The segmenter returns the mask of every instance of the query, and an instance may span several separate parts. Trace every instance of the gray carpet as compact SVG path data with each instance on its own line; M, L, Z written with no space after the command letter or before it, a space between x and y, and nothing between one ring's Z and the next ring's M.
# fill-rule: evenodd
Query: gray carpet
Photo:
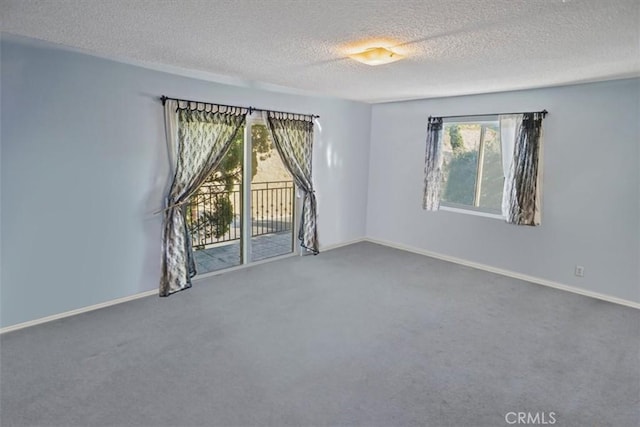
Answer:
M368 243L360 243L310 257L293 257L196 282L193 289L164 299L150 297L3 335L1 339L1 426L506 426L505 413L522 411L554 413L555 426L638 426L640 422L640 311Z

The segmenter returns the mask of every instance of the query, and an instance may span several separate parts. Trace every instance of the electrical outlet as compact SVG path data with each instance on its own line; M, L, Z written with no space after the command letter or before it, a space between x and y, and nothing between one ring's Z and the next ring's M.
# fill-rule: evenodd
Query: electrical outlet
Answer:
M580 277L584 277L584 267L579 265L576 265L575 268L575 276Z

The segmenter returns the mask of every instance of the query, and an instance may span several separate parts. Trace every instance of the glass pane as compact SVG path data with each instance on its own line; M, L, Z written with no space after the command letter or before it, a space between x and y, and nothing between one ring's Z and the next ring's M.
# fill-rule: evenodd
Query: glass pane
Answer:
M499 124L486 124L484 136L484 148L479 207L485 210L500 212L501 208L504 181L501 152L501 147L499 129Z
M255 261L289 253L293 251L294 186L292 178L283 163L272 141L265 123L254 123L251 128L252 142L251 214L252 223L251 248L251 260Z
M441 199L444 202L473 206L476 182L478 153L481 131L481 126L476 123L471 124L465 123L446 123L443 128L443 179Z
M187 207L187 225L191 236L196 264L197 273L201 274L242 264L240 245L241 234L242 202L241 196L244 135L244 128L238 130L235 138L229 150L218 167L192 197Z

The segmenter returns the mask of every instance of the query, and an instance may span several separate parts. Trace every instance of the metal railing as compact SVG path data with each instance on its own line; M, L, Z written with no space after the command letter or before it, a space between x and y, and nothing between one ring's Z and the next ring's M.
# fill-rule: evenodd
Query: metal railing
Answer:
M291 230L293 215L294 186L292 181L276 181L272 182L252 183L251 187L252 237Z
M221 185L207 183L201 186L197 193L193 195L187 207L187 225L190 232L194 250L220 243L241 239L242 191L240 184L233 184L230 190ZM252 237L288 231L292 229L294 204L294 186L292 181L272 181L251 184L251 214L252 222L251 233Z

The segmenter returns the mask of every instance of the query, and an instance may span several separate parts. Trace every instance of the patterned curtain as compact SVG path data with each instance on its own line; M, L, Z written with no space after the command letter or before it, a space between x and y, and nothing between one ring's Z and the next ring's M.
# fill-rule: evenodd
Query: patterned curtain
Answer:
M191 287L191 279L196 273L190 238L186 222L186 205L190 198L219 164L228 150L235 135L246 121L247 109L206 104L166 102L165 107L165 117L169 147L175 146L176 163L174 176L166 202L167 207L164 212L163 247L162 269L159 290L160 296L166 296L184 289ZM177 131L170 130L176 125L169 121L176 111L177 105Z
M435 211L439 209L440 201L440 194L442 178L442 132L443 119L439 117L429 117L427 132L426 150L425 157L425 173L423 203L423 209L431 211Z
M516 127L513 148L513 155L508 174L505 179L503 213L508 223L533 226L541 224L542 161L542 122L544 118L544 113L525 113ZM503 156L509 154L503 152Z
M506 186L513 160L513 156L517 129L522 121L523 115L521 114L506 114L504 115L499 115L500 135L502 158L502 163L504 183L501 207L501 211L504 218L507 218L510 207L510 198L509 191L507 191Z
M267 112L266 117L273 141L285 165L293 177L296 184L304 193L303 205L298 238L301 242L301 246L315 255L319 253L318 246L316 219L317 204L312 182L313 119L309 116L301 116L275 112Z

